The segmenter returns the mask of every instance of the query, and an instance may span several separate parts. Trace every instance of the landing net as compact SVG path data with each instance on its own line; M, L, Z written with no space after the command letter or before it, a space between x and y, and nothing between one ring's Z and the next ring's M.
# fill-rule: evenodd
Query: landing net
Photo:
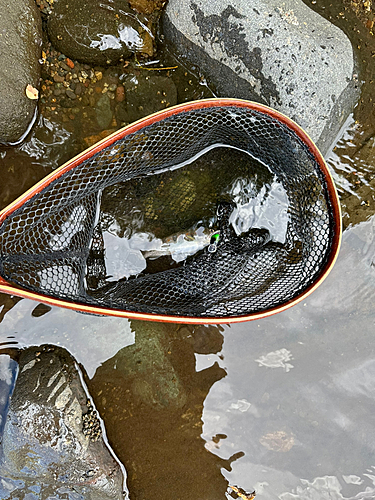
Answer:
M36 299L55 298L89 312L91 307L126 316L126 312L165 316L169 320L174 318L217 319L246 318L276 310L301 298L325 276L333 262L338 249L340 233L339 211L334 186L320 156L298 127L261 106L231 101L232 105L205 104L192 106L187 110L181 106L167 116L155 117L133 132L121 134L97 147L82 161L76 159L73 165L31 194L15 209L5 210L0 230L0 275L15 291L26 290L34 293ZM285 232L282 239L274 238L272 228L251 227L242 232L234 230L232 218L238 206L234 198L218 196L211 221L218 237L179 264L159 270L115 279L108 277L102 217L100 213L101 196L112 186L134 183L152 176L158 187L158 177L183 168L188 170L190 161L217 145L245 153L266 170L275 182L283 188L287 199ZM189 207L199 202L198 198L191 202L191 191L184 182L180 190L176 188L166 203Z

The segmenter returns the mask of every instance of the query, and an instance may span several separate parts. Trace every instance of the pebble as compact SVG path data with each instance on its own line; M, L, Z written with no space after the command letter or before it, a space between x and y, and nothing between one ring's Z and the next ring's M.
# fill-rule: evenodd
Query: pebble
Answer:
M71 99L76 99L76 94L70 89L66 89L66 95Z
M75 89L75 94L79 96L80 94L81 96L82 90L82 86L79 82L78 85L77 83L75 87L74 91Z
M123 86L121 85L116 88L116 101L118 102L122 102L124 100L125 96L125 91Z
M73 69L75 66L74 62L71 59L67 58L66 57L66 62L67 66L71 69Z
M54 81L57 82L61 83L64 82L65 78L64 77L57 74L56 73L53 77Z
M67 71L71 71L70 70L69 66L65 63L66 62L60 61L59 66L60 64L60 67Z
M71 108L72 104L71 100L67 98L62 98L58 100L61 107L66 108Z

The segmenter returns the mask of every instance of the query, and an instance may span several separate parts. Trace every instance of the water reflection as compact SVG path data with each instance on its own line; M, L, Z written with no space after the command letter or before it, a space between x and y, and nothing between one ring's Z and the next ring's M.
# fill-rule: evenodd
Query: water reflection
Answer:
M201 436L202 426L202 413L205 400L212 386L225 377L226 371L216 362L211 366L196 373L195 354L220 353L223 344L222 328L209 326L191 327L157 323L132 322L131 327L135 334L135 344L121 350L112 358L99 367L88 385L98 408L106 423L108 436L111 442L116 443L116 453L127 467L129 488L136 499L152 498L156 499L173 498L185 499L198 498L215 499L224 498L228 484L221 473L221 469L231 470L231 463L242 455L239 448L230 452L226 458L220 458L208 451ZM214 433L212 439L217 445L221 438Z
M341 253L332 274L321 287L305 301L287 312L261 321L238 325L224 331L225 340L222 352L228 377L213 386L205 402L203 416L203 436L209 441L213 431L227 436L218 447L209 448L221 458L240 446L245 455L233 464L232 471L223 473L230 483L241 483L245 488L254 487L261 499L325 499L374 498L375 422L372 410L375 396L373 390L375 350L373 339L373 328L375 317L373 306L374 288L374 254L373 235L374 218L345 232Z
M5 315L22 299L18 297L8 295L4 294L0 294L0 322L4 320Z
M49 119L40 115L36 124L27 138L19 147L19 153L28 155L27 156L50 170L58 167L71 158L72 154L76 154L80 151L77 145L77 140L72 133L72 131L68 131L56 116Z
M16 346L22 348L32 345L38 345L42 343L51 344L63 347L69 351L82 366L90 377L94 374L97 368L108 359L112 357L123 347L134 343L134 333L130 330L129 323L125 320L121 321L115 318L100 317L81 314L55 307L50 309L35 302L1 295L4 305L1 311L2 319L0 326L0 344L3 348ZM43 315L38 314L41 310L47 311Z
M221 458L210 452L210 447L202 437L202 413L205 399L214 384L226 376L220 353L223 345L223 327L203 326L192 327L157 323L150 323L104 318L94 318L73 313L75 317L68 320L70 312L54 308L47 308L23 299L5 314L0 328L2 339L5 333L15 332L19 347L43 341L69 347L87 369L88 389L105 424L107 436L117 456L126 467L129 475L127 481L134 498L196 498L202 494L208 499L226 498L228 483L222 475L222 469L231 471L232 462L242 457L240 448L229 453L227 457ZM117 349L109 343L121 337L121 327L126 332L130 326L132 336L126 335L122 340L123 347L109 358L108 353ZM209 441L216 449L227 436L214 432ZM44 347L25 350L21 357L38 357ZM38 385L38 375L28 372L28 384ZM56 350L58 363L63 361L67 355L60 348ZM233 411L246 409L246 402L240 401L232 407ZM69 331L65 325L69 323L72 330L72 320L75 324L74 331ZM86 339L83 325L89 325ZM14 472L8 474L13 485ZM25 317L29 317L27 330L25 326ZM47 383L48 379L44 373L43 380ZM35 309L45 314L35 314ZM54 391L55 396L63 389Z

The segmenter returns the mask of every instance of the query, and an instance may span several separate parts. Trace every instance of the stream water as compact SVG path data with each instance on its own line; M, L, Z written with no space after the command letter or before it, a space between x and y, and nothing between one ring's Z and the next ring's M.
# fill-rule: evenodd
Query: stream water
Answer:
M337 263L325 282L303 302L284 312L263 320L224 326L190 326L81 315L72 311L40 305L32 301L0 295L0 344L4 352L44 344L58 345L68 350L82 367L88 389L104 422L109 443L127 471L127 484L131 499L219 500L230 497L227 485L235 485L249 492L255 490L259 500L354 500L375 499L375 308L375 169L374 116L372 107L375 42L349 9L344 16L328 1L314 1L312 7L341 25L358 48L357 59L362 62L359 74L363 82L362 99L327 158L337 184L343 208L344 236ZM48 158L57 157L62 161L76 154L79 141L68 141L55 122L41 139L42 124L38 126L21 146L0 149L1 170L0 200L1 209L52 169ZM211 93L199 77L180 67L179 83L193 95L204 97ZM122 228L112 220L107 229L107 243L113 235ZM270 191L284 203L279 187L269 179ZM255 217L253 207L248 205L247 217Z

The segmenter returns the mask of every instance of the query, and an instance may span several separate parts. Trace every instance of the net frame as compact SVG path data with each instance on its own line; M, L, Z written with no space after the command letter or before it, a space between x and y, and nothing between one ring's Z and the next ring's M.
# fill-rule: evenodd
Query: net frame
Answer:
M334 221L334 232L330 251L325 264L313 283L306 287L298 296L274 307L258 312L237 316L214 317L202 316L182 316L137 312L79 303L57 298L51 296L26 290L13 285L0 276L0 292L38 301L52 306L56 306L91 314L146 320L166 322L199 324L203 323L208 324L233 323L260 319L283 311L303 300L319 286L329 274L337 258L342 237L340 204L332 177L323 157L307 133L298 125L289 118L276 110L260 104L246 100L214 98L190 102L171 107L148 116L117 131L89 148L67 162L40 181L0 212L0 225L16 210L36 195L45 189L49 184L84 162L100 151L110 146L115 142L137 132L150 125L154 124L172 116L191 111L215 107L232 107L245 108L262 113L278 121L295 133L308 149L316 161L324 178L330 206L330 211Z

